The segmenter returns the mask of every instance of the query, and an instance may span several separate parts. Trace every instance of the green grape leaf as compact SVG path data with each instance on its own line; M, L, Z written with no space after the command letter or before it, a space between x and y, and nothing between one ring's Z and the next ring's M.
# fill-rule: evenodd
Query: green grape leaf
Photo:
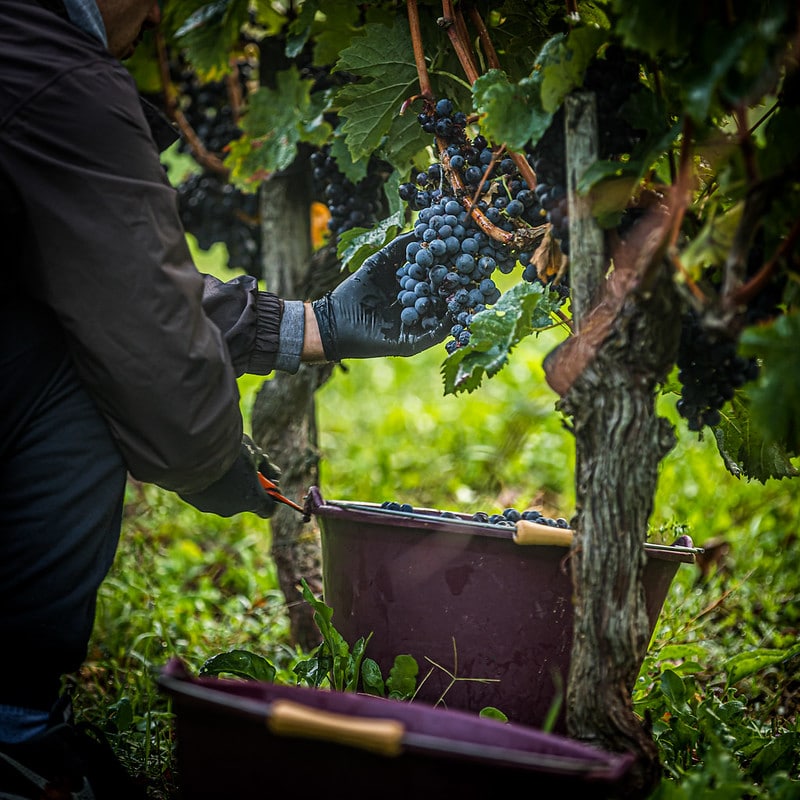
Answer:
M538 71L514 84L510 83L505 73L493 68L477 79L473 85L473 102L481 118L481 130L490 140L503 142L512 150L522 150L529 141L538 142L550 124L553 115L544 110L541 103L541 79Z
M316 20L312 31L314 40L313 63L320 66L334 64L343 48L349 45L354 36L358 34L357 26L362 12L358 4L345 0L322 0L318 6L323 18Z
M736 477L744 477L764 483L771 478L779 479L798 475L797 469L793 466L785 449L775 442L766 442L751 418L751 408L740 391L727 407L720 424L713 429L718 450L728 471Z
M230 52L238 43L242 26L248 21L249 0L218 0L200 8L186 20L174 34L175 38L186 52L195 72L202 81L211 81L218 80L231 71Z
M703 36L705 40L704 51L714 54L714 58L701 62L691 62L681 77L681 87L684 94L686 111L696 122L701 122L710 114L719 87L727 72L734 66L749 35L745 30L740 29L733 31L710 22L705 28Z
M250 96L247 111L241 121L242 137L230 143L225 163L231 171L230 181L242 190L254 190L270 173L287 168L295 160L298 142L303 141L320 146L331 135L331 126L324 120L323 113L327 107L327 95L323 92L311 93L313 81L301 78L296 66L276 74L276 90L261 86Z
M368 229L355 227L341 233L337 245L337 255L344 269L354 270L361 266L365 259L374 253L398 235L403 225L404 219L403 212L401 211L385 219Z
M346 178L354 184L358 184L362 179L366 177L368 170L368 159L363 159L356 161L353 160L346 145L344 137L337 132L330 143L330 155L336 162L337 167Z
M492 377L506 364L511 351L523 338L537 330L541 331L552 326L552 314L563 302L557 293L548 291L540 284L519 283L503 294L495 305L475 315L470 325L471 335L470 342L454 351L443 363L441 370L444 380L444 394L455 394L462 391L472 392L480 386L484 375Z
M559 107L568 93L581 84L584 72L607 33L595 26L575 29L568 37L558 33L543 45L531 74L512 84L504 71L493 69L478 78L473 85L473 96L475 107L481 116L481 130L490 140L505 143L510 149L520 151L530 142L535 145L551 123L553 114Z
M251 6L251 10L258 25L264 29L265 35L272 37L279 36L284 27L288 21L287 16L278 12L272 8L266 7L262 4L258 3ZM310 4L305 2L303 6L303 12Z
M676 57L683 56L686 51L686 43L694 38L694 28L698 24L691 9L697 5L690 0L684 0L680 12L676 12L676 7L672 5L647 3L632 3L625 0L614 0L612 4L616 20L615 28L626 46L643 51L654 57L662 53Z
M749 391L752 417L767 443L774 443L794 456L800 455L800 347L800 312L777 316L772 323L746 329L742 335L740 345L744 355L759 357L761 370L758 379Z
M431 137L423 131L416 118L416 114L407 109L404 113L399 114L392 120L388 135L383 145L382 152L386 160L398 170L407 171L409 162L415 161L415 156L431 144Z
M738 203L723 213L709 215L700 231L681 253L681 264L697 278L704 268L724 263L733 244L743 210L743 203Z
M354 39L341 53L333 71L351 72L362 77L359 82L342 86L336 97L344 135L354 161L367 157L377 149L389 131L405 100L418 92L418 79L408 25L399 20L393 26L372 23L365 26L364 35Z
M296 17L291 21L287 27L287 34L286 39L285 52L288 58L294 58L298 56L305 46L311 34L312 27L318 7L318 2L304 2L299 9Z
M204 662L199 671L199 675L212 675L229 674L248 679L270 682L273 682L277 673L276 668L267 660L261 656L245 650L235 649L230 651L213 656Z
M562 103L568 93L581 86L586 68L595 55L598 48L607 38L607 32L597 26L578 27L571 31L568 37L559 34L550 39L541 50L538 61L537 68L541 70L541 105L548 112L555 112Z

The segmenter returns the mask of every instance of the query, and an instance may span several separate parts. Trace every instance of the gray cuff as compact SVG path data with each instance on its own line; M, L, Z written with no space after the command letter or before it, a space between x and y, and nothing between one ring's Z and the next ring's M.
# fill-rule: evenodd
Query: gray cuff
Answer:
M279 345L275 365L276 369L293 374L298 371L300 364L300 359L304 338L305 318L304 305L303 301L296 300L290 301L285 299L283 314L280 326Z

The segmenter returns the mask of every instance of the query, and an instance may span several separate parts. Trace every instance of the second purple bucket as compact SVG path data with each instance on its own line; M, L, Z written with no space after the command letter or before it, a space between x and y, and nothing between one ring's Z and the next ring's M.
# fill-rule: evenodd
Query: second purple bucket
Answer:
M512 721L541 728L551 708L565 692L572 644L571 578L564 561L570 532L534 524L531 544L524 544L514 528L472 521L468 514L444 518L438 510L390 511L376 504L324 500L317 487L310 487L305 510L317 518L321 535L324 602L333 609L332 623L349 644L372 634L364 655L377 661L385 678L398 654L411 654L419 665L419 682L428 675L414 700L435 704L441 697L445 706L478 712L486 706L495 706ZM694 562L696 550L685 536L688 546L643 544L648 558L644 575L647 609L652 633L679 565ZM563 709L553 730L565 730Z

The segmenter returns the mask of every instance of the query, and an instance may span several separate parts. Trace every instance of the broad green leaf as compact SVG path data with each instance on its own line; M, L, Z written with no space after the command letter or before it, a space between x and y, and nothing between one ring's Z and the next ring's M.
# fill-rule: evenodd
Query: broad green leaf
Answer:
M423 131L416 118L416 114L407 108L405 113L396 115L392 120L388 134L381 147L381 151L387 161L394 166L396 170L407 172L408 164L414 161L416 156L431 146L431 137ZM429 163L430 157L426 152L425 159Z
M642 170L640 164L632 162L623 163L606 161L598 161L586 170L578 184L578 191L587 193L590 197L592 213L602 228L609 228L617 225L625 208L629 205L638 185Z
M368 158L355 161L352 158L345 142L344 135L335 135L330 143L330 149L329 154L334 159L339 170L346 178L354 184L358 184L362 179L366 177L368 169Z
M707 648L699 644L686 643L675 645L666 645L659 650L659 660L665 661L673 659L679 659L683 660L690 659L696 659L702 662L707 656Z
M363 691L367 694L383 697L386 695L386 689L379 665L372 658L364 658L361 667L361 676Z
M712 22L707 25L703 36L704 48L708 48L708 52L714 53L714 58L700 63L691 62L681 77L681 84L684 95L686 112L697 122L702 123L710 114L721 82L739 57L748 35L747 31L739 30L734 33Z
M684 680L673 670L667 669L662 673L660 683L663 694L669 699L675 707L682 707L688 709L686 704L688 693Z
M769 667L780 664L791 658L800 654L800 644L792 648L782 650L778 649L758 648L735 655L726 662L725 667L727 674L727 686L731 687L740 681L757 673Z
M296 17L288 24L285 51L288 58L295 58L303 50L309 38L316 13L319 4L317 0L309 0L302 4Z
M312 33L314 41L313 63L319 66L330 65L335 63L342 49L349 45L354 36L361 34L356 30L362 12L357 4L346 0L323 0L319 4L319 17L313 26Z
M112 718L117 731L123 732L131 729L135 719L133 710L133 706L129 698L123 696L115 703L109 706L109 709L112 713Z
M745 355L756 356L760 359L761 375L749 392L751 411L754 420L767 442L774 443L793 456L800 454L800 343L800 311L776 317L772 323L746 329L741 336L741 349Z
M407 23L399 20L391 26L368 24L364 29L364 35L354 39L350 46L342 51L335 67L335 71L347 71L360 76L361 81L343 86L336 98L346 142L354 161L367 157L375 151L388 133L404 102L419 91L416 67Z
M473 93L475 108L481 116L481 131L492 141L505 143L510 149L520 151L531 141L536 144L550 124L553 114L544 110L541 103L541 79L538 72L516 84L510 83L505 73L499 70L490 70L473 83Z
M343 269L348 269L352 271L360 267L364 260L398 235L403 225L404 218L402 212L398 212L369 229L359 228L352 228L340 234L337 246L337 253Z
M525 337L536 330L542 330L552 325L551 313L561 305L562 301L555 292L549 292L539 284L519 283L506 292L498 301L496 305L475 315L470 326L472 334L469 344L458 349L447 358L441 367L445 394L453 394L463 391L471 392L480 386L484 375L491 378L506 364L511 350Z
M765 442L760 426L753 425L751 404L740 391L727 406L721 422L713 431L719 452L728 471L736 477L744 477L764 483L771 478L778 479L797 476L798 472L791 462L789 456L784 447L776 442Z
M800 731L789 731L776 737L765 737L762 749L753 757L750 766L756 780L760 782L768 775L782 772L789 775L796 762L797 754L800 750Z
M571 91L581 86L586 68L595 55L599 46L604 42L608 35L607 31L595 26L574 28L567 37L556 35L544 45L538 59L537 68L541 70L541 104L546 111L552 113L558 109Z
M248 679L270 682L274 681L276 674L276 668L267 660L261 656L241 649L235 649L230 651L213 656L204 662L198 673L202 675L219 675L225 673Z
M677 0L670 4L628 2L627 0L613 0L612 6L617 19L615 30L622 37L624 45L645 52L654 57L663 53L673 56L680 56L686 53L686 44L692 37L695 22L693 13L698 4L693 0Z
M389 697L406 700L412 698L417 686L418 662L410 654L401 654L396 656L386 681L386 687L389 692Z
M248 21L249 5L248 0L219 0L204 6L186 20L174 35L179 45L187 51L188 57L199 78L204 81L218 80L231 71L230 53L238 44L242 26Z
M313 81L302 78L296 66L276 74L276 90L261 86L250 96L247 111L240 124L244 136L231 143L224 163L231 169L231 182L240 189L252 191L273 172L285 169L296 159L298 143L302 141L320 146L329 136L332 130L322 115L328 103L324 93L311 93Z
M704 268L723 264L729 253L740 221L743 208L743 203L737 203L725 212L717 214L711 213L700 231L681 253L680 260L683 267L692 273L695 277L699 277Z

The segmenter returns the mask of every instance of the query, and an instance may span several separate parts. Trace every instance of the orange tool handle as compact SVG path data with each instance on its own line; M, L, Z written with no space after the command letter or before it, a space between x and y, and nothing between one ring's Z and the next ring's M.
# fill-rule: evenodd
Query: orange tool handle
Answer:
M279 492L276 485L262 473L258 472L258 477L261 484L266 491L275 499L287 505L304 514L306 513L302 506L287 498Z

